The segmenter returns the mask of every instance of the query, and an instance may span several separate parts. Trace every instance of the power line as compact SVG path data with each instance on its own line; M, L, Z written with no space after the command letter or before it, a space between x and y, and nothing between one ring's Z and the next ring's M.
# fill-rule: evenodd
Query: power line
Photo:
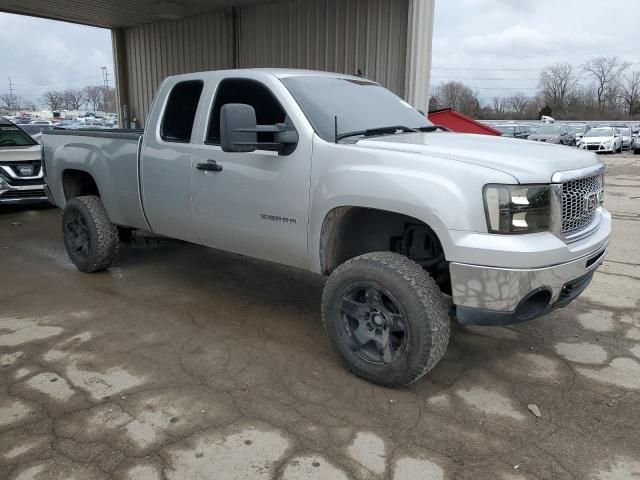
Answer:
M521 68L503 67L489 68L467 67L448 67L432 66L432 70L462 71L481 72L495 72L506 71L539 72L547 68L544 66L533 68ZM624 62L630 65L640 65L640 62Z
M616 56L622 53L634 53L636 56L638 53L638 49L625 49L623 50L618 50L614 52L601 52L603 53L585 52L581 53L572 51L570 55L571 57L578 56ZM521 58L535 58L566 57L568 53L553 53L541 54L519 55L516 57ZM503 56L503 54L498 52L485 52L484 55L493 57L498 56ZM454 55L438 55L442 58L450 58Z
M509 77L511 78L497 77L463 77L452 75L442 76L444 75L434 75L430 78L443 79L468 80L487 81L515 81L513 80L520 81L538 81L538 77L534 78L530 77L526 78L517 78Z

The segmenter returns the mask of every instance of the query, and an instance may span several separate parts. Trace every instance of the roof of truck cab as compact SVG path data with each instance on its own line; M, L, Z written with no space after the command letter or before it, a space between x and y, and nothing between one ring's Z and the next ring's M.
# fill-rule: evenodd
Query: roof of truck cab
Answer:
M181 77L190 78L205 73L218 74L222 73L230 76L235 75L262 73L276 77L280 79L295 77L317 77L340 78L364 81L365 80L374 83L378 82L361 77L340 73L299 69L277 68L253 68L251 69L233 69L213 71L197 72L175 75L171 77Z
M300 69L272 68L255 68L248 71L259 71L274 75L279 78L298 77L304 76L327 77L333 77L357 79L363 80L363 78L358 76L345 74L341 73L321 71Z

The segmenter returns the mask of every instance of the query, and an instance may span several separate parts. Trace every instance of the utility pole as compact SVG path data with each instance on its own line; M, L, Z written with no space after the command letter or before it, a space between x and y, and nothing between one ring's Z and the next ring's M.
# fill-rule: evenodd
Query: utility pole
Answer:
M8 106L10 111L15 107L15 100L13 86L12 80L10 76L9 77L9 97L10 103Z
M107 102L109 90L109 74L106 66L102 66L101 68L103 75L103 111L106 112L107 110Z

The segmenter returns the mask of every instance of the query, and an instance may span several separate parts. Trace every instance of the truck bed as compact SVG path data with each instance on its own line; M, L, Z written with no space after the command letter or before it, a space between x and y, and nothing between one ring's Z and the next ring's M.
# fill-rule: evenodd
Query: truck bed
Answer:
M104 130L87 128L70 130L54 129L43 134L45 170L45 179L54 203L62 209L66 203L65 180L69 175L88 174L95 182L108 215L112 222L120 225L148 229L142 206L140 192L138 156L143 130L119 129Z
M144 133L144 129L101 129L91 128L68 129L58 128L54 128L46 132L46 135L59 135L82 136L101 138L133 140L137 141Z

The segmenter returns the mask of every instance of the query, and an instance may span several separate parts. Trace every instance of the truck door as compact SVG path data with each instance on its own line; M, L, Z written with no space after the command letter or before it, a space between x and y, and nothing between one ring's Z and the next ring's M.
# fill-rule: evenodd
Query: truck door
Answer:
M140 178L144 210L153 232L175 238L191 241L196 241L191 204L191 158L193 146L191 140L200 99L204 94L204 83L202 79L195 78L186 80L169 80L158 92L157 99L166 99L165 103L155 105L152 111L159 114L152 115L145 132L141 158Z
M287 122L298 129L274 92L274 88L285 87L273 76L273 86L251 78L223 78L211 93L213 97L202 143L194 146L192 170L193 217L200 236L199 243L225 250L299 267L307 267L307 233L311 161L311 138L302 134L294 151L286 156L277 152L262 150L246 153L224 153L220 146L220 110L226 103L241 103L251 105L255 110L258 125L270 125ZM274 141L267 138L260 141Z

